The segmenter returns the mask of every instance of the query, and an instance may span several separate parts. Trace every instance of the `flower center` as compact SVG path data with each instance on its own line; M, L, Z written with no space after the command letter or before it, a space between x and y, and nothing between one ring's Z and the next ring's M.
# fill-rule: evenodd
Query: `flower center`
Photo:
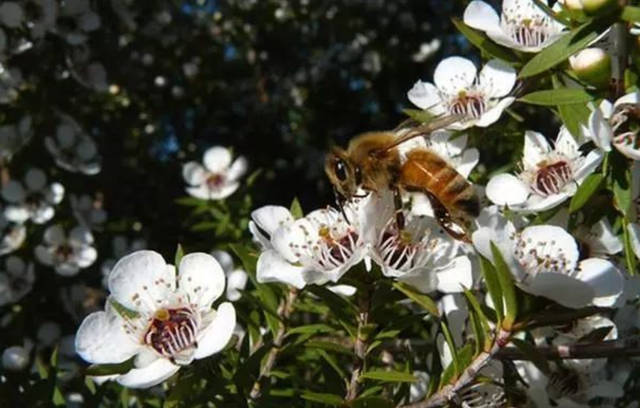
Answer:
M449 110L452 115L463 116L468 118L477 119L483 115L487 109L487 105L483 95L479 94L469 94L464 91L460 91L456 98L451 101L449 106Z
M73 249L70 245L66 244L63 244L58 246L55 250L55 255L59 263L60 262L64 262L68 260L71 256L73 253Z
M559 399L563 397L570 397L578 394L581 388L581 384L580 379L577 373L567 370L552 372L548 377L547 391L551 399Z
M395 216L388 222L387 226L380 236L376 249L384 264L393 269L408 271L418 266L426 264L436 252L436 248L440 245L441 241L439 239L430 237L431 232L428 228L421 232L414 231L413 233L405 229L398 231L395 220Z
M206 183L209 189L218 189L224 184L225 180L225 178L223 174L215 173L213 174L212 174L206 179Z
M518 11L514 18L505 14L512 14L512 12L505 11L501 25L506 34L517 44L524 47L538 47L543 45L550 37L550 28L548 18L537 16L526 18L519 18Z
M573 179L573 172L567 161L559 161L552 164L545 165L543 164L537 171L533 185L534 191L540 195L545 196L559 193L566 184Z
M540 273L560 273L568 275L574 271L574 262L567 258L562 248L558 246L556 240L546 241L535 241L531 239L524 239L521 234L517 234L514 255L516 259L526 272L526 277L522 280L525 284L528 277L534 277Z
M198 324L194 313L187 307L172 309L161 309L156 312L150 325L144 337L144 342L161 355L169 359L175 363L175 358L180 352L193 346L197 347L196 338L198 330Z

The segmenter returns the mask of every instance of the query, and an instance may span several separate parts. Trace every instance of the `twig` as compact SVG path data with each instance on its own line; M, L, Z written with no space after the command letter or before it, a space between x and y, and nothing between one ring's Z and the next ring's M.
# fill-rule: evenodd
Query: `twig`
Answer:
M370 292L367 292L360 301L360 312L358 318L358 324L355 342L353 343L354 357L353 368L350 381L348 385L345 400L350 401L354 400L358 396L359 388L359 380L360 376L365 369L366 361L366 355L367 341L366 336L363 335L363 330L368 323L370 303Z
M627 43L627 28L625 23L621 22L617 22L612 26L613 44L612 72L613 86L613 99L615 100L624 94L625 88L624 79L624 75L626 68L628 56Z
M612 309L599 307L587 307L581 309L569 310L560 312L554 311L553 312L547 311L534 315L520 323L514 325L513 331L517 331L526 329L528 330L539 327L550 326L570 323L577 319L588 317L600 313L606 314L612 311Z
M405 405L399 408L431 408L440 407L455 399L459 391L465 387L474 380L476 376L485 365L491 361L500 350L508 344L511 333L506 331L500 330L496 337L492 346L488 351L481 352L465 370L461 374L454 383L446 385L430 397L422 401L413 404Z
M252 388L250 395L250 399L253 400L260 398L264 384L274 366L286 334L287 326L287 322L293 310L293 306L298 294L298 290L294 288L291 288L286 297L279 307L277 312L281 322L278 330L273 340L272 347L263 366L261 368L260 373Z
M603 341L592 343L543 347L536 348L536 353L547 359L586 359L599 358L640 356L640 340L637 336L631 338ZM530 358L515 347L509 347L498 351L496 358L504 360L530 360Z

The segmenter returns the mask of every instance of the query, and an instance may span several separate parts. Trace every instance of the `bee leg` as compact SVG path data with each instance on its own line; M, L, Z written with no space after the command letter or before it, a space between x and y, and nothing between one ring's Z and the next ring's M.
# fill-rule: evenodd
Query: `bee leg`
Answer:
M396 225L399 231L405 229L405 218L403 212L402 198L400 192L399 188L392 188L393 193L394 197L394 205L395 209Z
M457 240L469 243L471 242L467 233L462 227L453 221L449 212L440 201L440 200L428 191L427 194L434 212L435 218L443 229L452 237Z
M340 194L336 188L333 188L334 192L336 203L340 210L347 224L350 224L349 218L348 218L344 209L344 204L346 200L346 198L341 194Z

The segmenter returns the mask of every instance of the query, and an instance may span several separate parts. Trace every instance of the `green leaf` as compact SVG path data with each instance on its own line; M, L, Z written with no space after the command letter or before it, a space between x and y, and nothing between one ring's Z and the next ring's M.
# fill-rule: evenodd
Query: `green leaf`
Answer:
M573 213L581 209L588 201L599 189L603 179L602 173L595 173L590 175L589 175L579 187L575 195L572 197L569 208L569 212Z
M294 219L299 219L304 217L304 214L298 198L296 198L298 197L294 198L290 206L290 212Z
M471 344L467 344L458 351L457 355L459 366L462 369L466 368L470 364L473 357L473 348ZM453 362L442 372L440 383L443 386L450 383L452 381L457 378L456 369Z
M533 57L522 69L519 74L519 78L527 78L547 71L564 61L569 57L587 46L598 37L598 32L590 21L584 24L568 33Z
M519 62L518 57L512 51L493 42L483 33L468 26L464 22L457 18L451 20L460 33L464 35L469 42L485 53L492 57L498 58L508 62Z
M518 99L518 101L536 105L545 106L570 105L581 103L584 104L594 99L593 96L583 89L579 88L555 88L557 89L552 89L537 91L527 94Z
M629 230L629 223L624 220L623 231L623 241L624 251L627 269L632 277L637 274L637 261L633 247Z
M411 286L405 283L398 282L394 282L393 287L400 291L404 294L410 299L422 307L431 314L436 317L440 319L440 314L436 303L427 295L421 293Z
M53 392L52 398L52 402L54 406L66 406L66 402L64 397L59 387L55 385Z
M450 351L452 357L452 361L451 365L453 366L454 374L455 378L459 376L461 372L460 364L458 359L457 348L453 339L453 337L449 328L445 321L441 321L441 328L445 338L445 340Z
M435 115L431 114L428 110L408 109L403 109L403 113L404 113L408 116L415 121L419 123L427 123L434 119Z
M174 260L174 264L176 267L177 268L179 266L182 259L184 255L184 251L182 246L179 242L178 244L175 253Z
M580 104L558 105L558 113L564 124L575 139L579 140L583 137L580 125L586 123L591 112L585 103Z
M418 380L412 374L407 372L392 371L380 370L371 370L366 372L361 375L362 378L375 380L387 382L414 382Z
M85 371L85 376L102 376L127 373L129 371L134 367L134 356L128 360L124 362L116 364L95 364L88 367Z
M180 205L187 206L202 206L207 204L207 201L205 200L200 199L192 197L183 197L175 200L176 203Z
M338 353L347 355L352 357L353 352L352 348L349 348L337 343L326 341L311 340L304 343L304 347L315 349L319 349Z
M518 306L517 302L515 286L512 274L499 249L492 241L491 243L491 249L497 274L506 308L505 315L502 325L506 330L509 330L517 317L517 310Z
M85 377L85 385L91 394L94 395L96 392L96 386L94 381L89 377Z
M301 397L306 400L320 403L325 405L338 406L342 405L344 401L342 397L334 394L323 393L319 393L308 391L302 391Z
M392 401L387 400L383 398L374 396L368 396L366 397L362 397L355 400L351 403L350 407L355 408L392 408L395 406Z
M502 321L504 317L504 313L502 296L502 292L495 268L493 266L486 258L480 256L481 266L482 273L496 312L498 321Z
M613 328L613 326L606 326L600 327L595 329L583 336L578 339L577 344L582 343L591 343L600 342L604 340L609 334Z
M626 6L623 10L621 14L621 18L626 21L631 22L640 22L640 7L628 6Z
M256 267L258 256L258 252L252 248L238 244L231 244L230 247L232 251L236 254L240 260L245 271L249 272L250 276L255 275Z
M341 378L345 378L346 376L345 372L344 372L335 358L324 350L320 349L319 348L316 352L329 364L338 375Z
M477 338L478 342L482 342L479 347L483 347L486 349L489 345L490 347L489 340L491 336L491 327L488 319L482 308L473 293L469 290L465 288L464 293L468 303L471 307L471 308L477 316L480 327L478 328L481 333L477 333Z
M546 374L550 373L550 369L547 360L548 359L536 350L535 346L530 343L520 339L515 338L511 338L511 343L515 345L540 371Z
M631 172L628 164L629 160L615 150L609 153L609 162L611 166L612 188L617 208L625 218L630 218L632 205Z

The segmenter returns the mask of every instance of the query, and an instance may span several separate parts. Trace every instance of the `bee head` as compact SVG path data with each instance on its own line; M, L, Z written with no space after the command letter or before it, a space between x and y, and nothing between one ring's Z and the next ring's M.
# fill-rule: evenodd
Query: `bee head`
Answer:
M342 148L334 147L328 154L325 161L325 172L333 185L336 193L344 199L348 200L355 195L358 188L362 181L361 178L360 169L352 163L347 154Z

